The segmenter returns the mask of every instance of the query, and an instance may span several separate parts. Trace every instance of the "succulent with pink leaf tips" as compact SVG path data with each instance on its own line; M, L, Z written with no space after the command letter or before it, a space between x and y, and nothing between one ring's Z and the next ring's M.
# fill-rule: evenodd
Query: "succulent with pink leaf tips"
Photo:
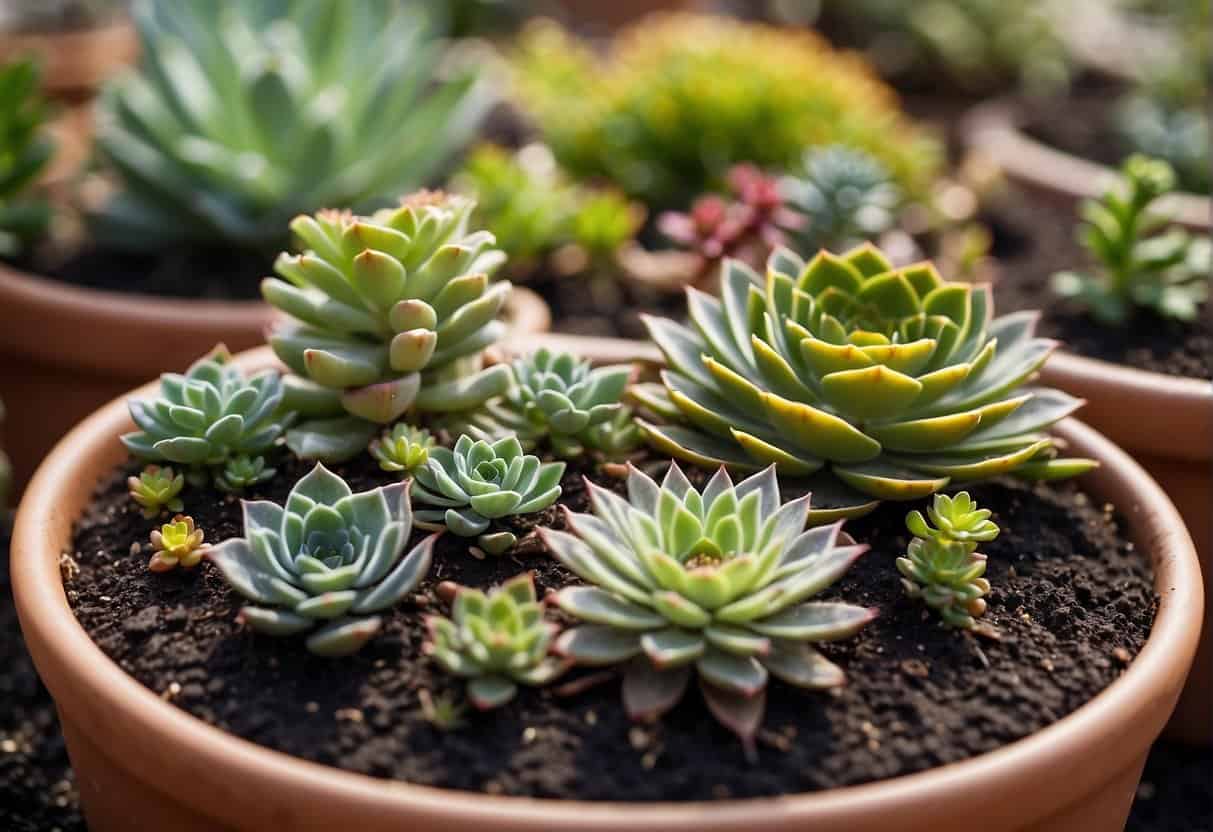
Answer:
M558 607L584 623L558 637L554 651L584 665L625 665L622 699L634 719L654 719L678 704L694 674L711 712L754 753L754 737L764 716L766 683L771 675L800 688L823 689L844 683L843 671L810 645L850 637L876 615L872 609L839 602L810 600L835 583L867 548L841 534L841 521L805 531L811 501L808 495L782 505L774 465L735 485L722 467L701 490L695 489L678 466L673 464L660 485L632 466L628 469L627 499L587 481L593 514L566 513L570 533L541 528L540 532L551 554L590 585L565 588L555 596Z
M192 569L200 563L206 551L203 530L196 527L192 517L176 514L172 521L151 532L150 541L155 550L149 562L149 569L154 572L169 572L179 566L184 569Z

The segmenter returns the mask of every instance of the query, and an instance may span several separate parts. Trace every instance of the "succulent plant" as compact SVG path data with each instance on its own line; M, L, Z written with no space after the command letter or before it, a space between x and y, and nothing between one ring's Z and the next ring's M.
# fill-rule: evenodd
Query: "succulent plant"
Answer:
M268 338L276 354L296 375L286 380L286 403L310 419L287 434L287 444L298 456L329 461L348 459L366 450L371 437L384 426L414 414L468 410L506 391L512 380L508 366L483 367L482 351L501 337L506 326L495 318L511 292L509 282L489 283L489 275L505 260L489 232L466 230L473 203L464 197L422 191L403 200L397 209L385 209L369 217L331 211L296 218L290 226L308 248L302 255L280 254L274 268L285 279L267 278L262 285L264 299L294 319L277 327Z
M398 423L370 443L369 451L382 470L411 476L414 471L428 460L429 452L435 442L429 431L402 423Z
M185 374L162 374L160 381L160 398L148 401L132 400L129 404L130 415L140 430L121 436L122 443L138 458L189 465L203 480L208 473L218 478L229 460L238 455L261 456L271 451L278 443L291 416L278 413L283 396L282 380L277 372L267 371L248 379L231 361L231 354L220 344L209 354L192 365Z
M523 31L511 61L517 98L536 123L562 166L578 179L602 179L616 184L629 196L657 209L686 206L697 196L720 188L731 165L747 161L776 171L794 167L806 147L838 143L868 150L886 165L900 185L913 192L929 182L940 159L938 146L913 127L898 109L894 93L851 56L838 53L812 32L787 30L707 15L671 14L647 17L618 33L604 56L547 20Z
M231 493L239 493L254 486L272 479L278 470L267 466L265 458L261 456L250 456L246 454L240 454L227 460L221 469L215 472L215 484L220 490Z
M790 208L803 218L790 232L801 251L814 251L823 248L838 251L878 237L894 225L896 211L901 201L901 192L882 164L868 153L843 146L831 146L807 151L803 163L803 175L785 177L780 184L780 190Z
M437 447L430 450L428 462L414 472L414 501L439 508L415 512L419 524L440 524L460 537L477 537L478 547L491 554L502 554L514 545L517 537L510 531L487 532L493 520L540 511L553 503L561 493L560 483L566 465L562 462L542 463L537 457L525 454L517 438L512 436L491 443L462 435L452 449Z
M585 445L608 462L623 460L644 444L644 438L636 421L634 413L630 407L624 406L617 411L612 418L591 427L585 437Z
M399 483L354 494L344 480L318 464L293 487L283 507L268 501L242 501L245 537L229 539L210 548L208 556L235 591L256 604L243 607L238 619L255 631L274 636L289 636L315 630L305 642L311 652L326 656L348 655L360 649L383 625L378 613L396 604L422 580L429 569L436 534L428 536L402 557L414 523L406 483Z
M94 218L94 233L110 245L138 249L192 245L234 246L262 251L286 245L285 225L292 216L330 206L364 206L425 184L472 135L489 102L473 71L452 66L422 4L397 2L346 3L341 0L289 0L283 3L220 3L204 0L165 3L137 0L132 11L142 44L142 68L110 85L101 96L98 144L124 185Z
M130 498L141 508L142 515L147 519L153 519L165 511L181 512L185 506L179 496L185 485L185 475L175 472L172 467L163 467L153 464L148 466L137 476L130 476L127 481Z
M953 498L940 494L935 495L933 505L928 512L933 528L918 510L907 514L906 525L914 536L905 556L897 559L896 566L903 576L902 583L910 597L919 598L938 612L948 626L966 629L976 626L975 618L984 614L986 607L984 597L991 591L989 581L983 577L986 569L986 556L976 552L978 543L993 540L1000 532L988 509L979 509L968 493L962 491Z
M1175 189L1174 170L1165 162L1134 154L1122 166L1123 181L1119 187L1108 189L1100 199L1084 201L1079 239L1098 268L1094 275L1066 271L1053 275L1052 287L1058 294L1081 302L1099 322L1111 324L1123 324L1138 306L1148 308L1163 316L1192 322L1208 295L1208 283L1213 270L1213 250L1208 239L1196 239L1178 227L1160 231L1168 219L1156 210L1156 201Z
M875 616L874 610L839 602L810 600L831 586L868 547L840 539L841 521L804 532L811 502L808 495L782 505L774 466L735 484L721 467L702 490L695 489L675 463L660 484L630 466L626 499L587 481L593 515L566 512L568 533L543 528L540 533L551 554L590 585L563 588L554 599L563 611L585 623L560 635L553 650L584 665L627 663L623 686L624 705L633 719L655 719L679 702L695 669L708 707L751 750L764 711L766 685L770 674L800 688L819 689L843 684L843 672L810 645L850 637Z
M200 563L208 548L204 544L204 531L195 527L193 517L178 514L173 517L172 521L151 532L150 541L155 550L149 562L148 568L154 572L164 572L172 570L179 566L184 569L194 568Z
M1055 348L1055 342L1033 336L1038 315L1026 311L995 319L989 286L945 282L928 262L895 269L878 249L867 243L840 256L821 251L807 265L791 251L779 248L768 261L765 282L737 260L724 264L721 299L687 288L691 327L651 316L644 320L668 364L659 386L635 388L632 394L667 423L640 422L650 444L664 453L698 464L750 470L774 463L784 475L809 476L828 467L833 478L816 477L816 494L838 512L857 512L874 505L871 499L917 499L933 493L952 481L974 480L1005 473L1054 478L1089 470L1090 461L1054 459L1054 442L1044 431L1082 403L1055 389L1023 388Z
M29 194L29 187L43 171L54 151L54 145L43 129L49 109L39 92L40 70L32 60L23 59L4 63L0 68L0 255L14 256L46 232L50 219L50 208L44 199Z
M430 637L423 650L448 672L468 679L468 698L477 709L488 710L503 705L516 695L518 685L542 686L557 678L567 667L567 663L549 655L549 646L560 627L544 619L544 605L537 599L533 579L528 572L509 580L489 593L463 587L459 589L452 604L452 617L429 616L426 620Z

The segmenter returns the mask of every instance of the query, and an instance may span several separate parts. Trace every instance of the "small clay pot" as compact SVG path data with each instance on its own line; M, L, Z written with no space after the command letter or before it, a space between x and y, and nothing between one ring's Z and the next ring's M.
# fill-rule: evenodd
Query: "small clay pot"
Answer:
M999 100L978 106L964 117L961 134L968 148L996 165L1006 177L1042 198L1072 210L1084 199L1098 197L1120 177L1113 169L1050 147L1028 136L1022 129L1022 116L1011 101ZM1174 218L1177 223L1194 230L1208 233L1213 226L1213 204L1208 196L1177 192L1159 201L1158 208Z
M33 55L42 67L42 86L50 95L78 100L90 99L105 80L134 62L139 52L138 35L129 20L123 19L92 28L52 32L0 33L0 61Z
M1171 712L1195 652L1203 597L1196 557L1187 531L1167 496L1131 458L1093 430L1071 419L1058 427L1075 452L1098 458L1102 464L1084 483L1093 498L1112 502L1125 514L1128 536L1153 566L1160 607L1149 640L1121 677L1091 702L1039 733L980 757L914 775L846 789L770 799L668 804L597 803L496 797L375 779L307 762L233 737L181 711L132 679L88 638L66 602L60 570L61 552L70 551L73 524L87 506L96 483L126 456L116 436L130 428L125 398L108 404L76 428L43 463L20 507L11 549L14 592L23 631L39 672L56 701L90 829L96 832L142 829L182 832L328 832L332 830L440 832L788 832L810 829L826 832L967 832L978 825L987 832L1121 832L1147 752ZM624 346L585 339L579 343L586 357L614 359ZM270 353L262 348L239 358L246 370L271 365ZM151 386L130 395L152 395Z

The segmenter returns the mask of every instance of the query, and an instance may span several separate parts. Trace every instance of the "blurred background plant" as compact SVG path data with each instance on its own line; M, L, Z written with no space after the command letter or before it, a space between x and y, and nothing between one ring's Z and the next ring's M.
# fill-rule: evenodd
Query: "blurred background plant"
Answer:
M31 186L46 167L54 151L54 144L46 135L44 128L48 113L48 106L38 90L39 69L31 60L17 60L0 66L0 255L15 256L45 233L50 221L50 207L42 197L32 192Z
M798 251L809 253L822 248L837 252L866 240L874 240L894 226L903 199L901 189L894 183L885 167L867 152L836 145L806 151L800 173L786 176L779 185L789 207L803 219L790 231Z

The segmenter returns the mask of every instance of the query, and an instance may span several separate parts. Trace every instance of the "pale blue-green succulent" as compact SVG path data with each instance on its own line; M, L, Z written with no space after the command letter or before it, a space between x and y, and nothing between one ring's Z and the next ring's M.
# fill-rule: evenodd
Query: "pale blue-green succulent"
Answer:
M273 478L277 472L276 468L267 467L264 456L250 456L246 454L240 454L229 459L215 475L215 485L221 490L231 493L239 493Z

